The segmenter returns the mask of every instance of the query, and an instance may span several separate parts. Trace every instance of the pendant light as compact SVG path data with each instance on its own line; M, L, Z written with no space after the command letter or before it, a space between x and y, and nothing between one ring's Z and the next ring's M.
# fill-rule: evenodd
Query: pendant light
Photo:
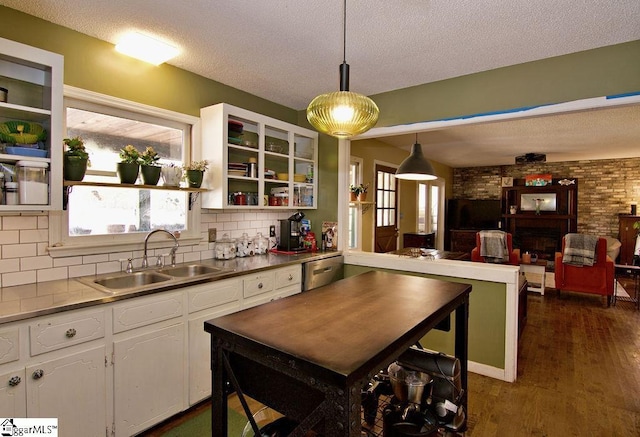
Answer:
M397 179L412 180L431 180L438 179L431 164L427 161L422 152L422 147L418 142L418 135L416 132L416 142L412 147L411 154L404 160L396 171L395 176Z
M343 27L343 63L339 66L340 78L340 91L323 94L318 96L312 100L307 109L307 120L319 131L338 138L348 138L365 132L372 128L378 120L379 110L376 104L369 98L363 95L349 91L349 66L346 62L346 0L344 0Z

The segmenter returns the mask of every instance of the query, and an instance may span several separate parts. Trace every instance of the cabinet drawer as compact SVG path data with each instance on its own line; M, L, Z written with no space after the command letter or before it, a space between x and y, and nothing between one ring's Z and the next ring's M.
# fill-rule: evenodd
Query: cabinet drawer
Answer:
M243 295L245 298L257 295L268 292L273 290L274 286L274 272L267 272L260 274L247 276L243 281Z
M104 338L105 328L105 315L103 310L57 317L30 324L29 328L30 338L30 351L33 356L100 338Z
M190 288L188 292L188 311L190 313L236 301L239 301L240 295L242 288L242 282L238 279L231 279L198 285Z
M299 265L297 266L289 267L276 270L275 275L275 288L278 289L286 287L297 284L301 284L301 266Z
M0 364L11 362L19 359L20 352L19 337L19 329L17 328L0 331Z
M114 333L118 333L177 317L181 316L183 311L182 298L182 293L172 293L170 294L158 294L154 295L117 306L113 308L113 329Z

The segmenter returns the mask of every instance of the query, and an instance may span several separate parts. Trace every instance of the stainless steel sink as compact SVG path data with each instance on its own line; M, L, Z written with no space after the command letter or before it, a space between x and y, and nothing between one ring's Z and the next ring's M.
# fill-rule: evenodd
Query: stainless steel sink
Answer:
M163 268L158 270L157 272L171 276L185 278L195 277L200 276L214 274L223 273L227 271L226 269L210 266L199 264L192 264L180 266Z
M120 274L104 277L83 282L99 286L98 288L102 291L117 292L127 291L137 289L171 280L172 278L169 276L158 273L154 271L141 271L124 275Z
M156 287L187 284L200 278L211 278L231 271L232 269L194 263L190 264L146 270L137 271L132 273L115 273L102 276L78 278L79 281L92 287L102 292L114 295L153 289Z

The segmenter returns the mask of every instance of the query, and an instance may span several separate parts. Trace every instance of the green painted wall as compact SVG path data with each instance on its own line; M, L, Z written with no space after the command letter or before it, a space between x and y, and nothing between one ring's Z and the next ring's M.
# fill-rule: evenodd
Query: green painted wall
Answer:
M472 285L472 291L470 295L469 328L469 339L468 346L469 360L501 369L505 369L505 346L506 328L505 324L506 314L506 284L425 274L395 270L377 269L366 267L350 265L345 265L345 278L374 270L380 270L468 284ZM452 329L448 332L433 330L426 335L421 342L424 347L454 355L455 337L455 314L452 318Z
M640 40L502 68L370 96L380 108L380 117L377 126L388 126L448 118L493 111L500 111L529 106L558 103L575 100L640 91Z

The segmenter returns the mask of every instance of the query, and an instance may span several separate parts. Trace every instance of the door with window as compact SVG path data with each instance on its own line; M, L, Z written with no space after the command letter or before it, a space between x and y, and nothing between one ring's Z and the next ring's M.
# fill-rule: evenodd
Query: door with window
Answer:
M397 250L398 229L397 226L398 222L397 218L398 210L397 182L395 178L396 169L382 165L376 163L375 172L376 176L375 185L376 212L375 221L374 251L378 253L384 253Z

